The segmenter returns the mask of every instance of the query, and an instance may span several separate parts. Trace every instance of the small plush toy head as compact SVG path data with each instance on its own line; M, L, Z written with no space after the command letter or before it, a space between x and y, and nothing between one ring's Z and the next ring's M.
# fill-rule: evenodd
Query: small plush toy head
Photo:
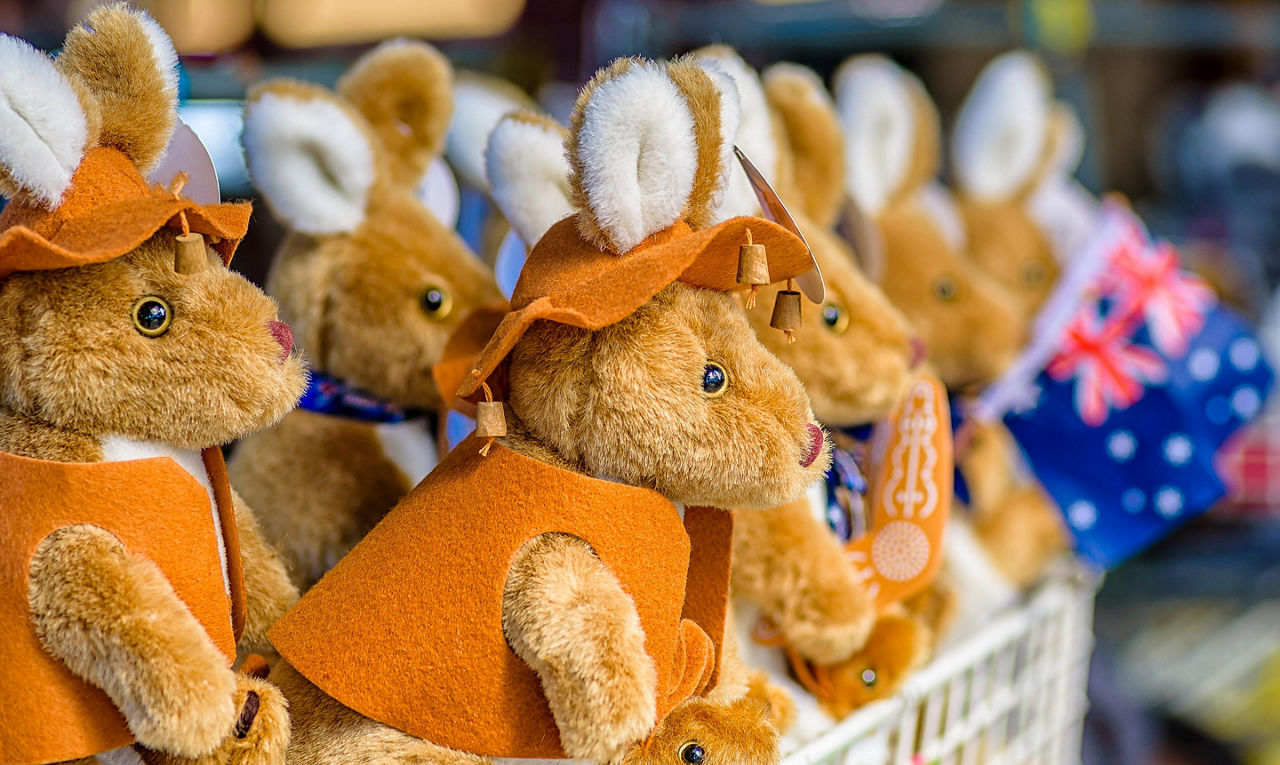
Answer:
M957 183L959 205L968 231L970 256L1018 297L1027 320L1034 316L1053 287L1061 266L1087 235L1098 203L1070 177L1082 157L1083 132L1070 106L1053 100L1051 83L1042 63L1034 55L1017 50L993 60L982 72L960 110L953 133L951 161Z
M0 405L53 425L95 436L117 435L196 448L225 443L274 422L293 406L305 380L287 325L276 320L276 307L264 294L225 267L248 223L248 205L199 205L171 190L148 184L142 175L160 160L176 122L176 55L167 36L147 15L115 3L96 8L69 34L56 63L16 38L0 37L0 176L4 193L12 197L0 220Z
M879 617L864 647L847 660L839 664L823 667L824 703L833 714L841 718L866 705L897 693L906 677L927 660L931 647L931 632L913 616L902 613L887 613Z
M744 120L750 113L745 104L758 102L765 111L762 121L771 127L768 138L773 152L757 152L776 158L775 185L802 230L822 270L827 289L824 303L802 305L803 328L791 342L770 327L770 307L780 286L766 287L748 316L761 341L797 374L807 388L815 414L828 426L848 427L874 421L888 414L908 382L914 367L923 359L923 347L904 317L861 271L849 246L832 229L844 197L843 136L835 108L818 77L810 69L782 63L767 70L763 81L743 65L738 87L745 92L760 91L760 98L744 98Z
M739 250L750 235L767 249L770 282L797 276L813 268L809 252L795 235L761 218L739 218L711 226L727 178L739 169L727 145L736 128L737 108L732 82L718 70L684 60L666 64L627 59L603 70L585 87L567 139L571 198L586 206L539 237L513 294L511 310L459 393L474 397L483 380L503 389L512 413L539 439L587 473L654 488L681 504L756 509L778 506L800 495L827 468L824 437L795 374L758 343L734 298ZM526 155L517 146L535 146L558 133L554 125L518 117L506 117L490 139L490 179L500 204L517 196L505 194L503 178L526 184L524 193L536 193L541 176L544 194L556 194L553 173L520 174L510 165ZM547 219L504 206L504 212L523 233L536 234L528 222Z
M452 230L457 214L456 185L440 158L451 111L451 70L445 58L426 44L393 40L361 58L339 82L336 93L315 85L281 79L256 86L249 94L243 139L250 170L269 207L293 230L280 250L268 284L315 367L405 407L436 407L443 401L431 374L451 334L474 309L501 301L491 273Z
M728 703L715 703L696 698L678 706L661 722L653 735L643 746L628 753L620 765L737 765L741 763L775 762L778 758L778 735L763 708L765 703L750 696Z
M836 96L847 139L845 157L855 250L894 305L901 309L926 344L930 361L948 387L961 387L994 379L1011 363L1023 341L1023 329L1012 307L1017 301L1000 285L965 256L964 225L949 195L934 181L938 167L939 127L937 113L919 81L889 60L879 56L859 56L843 64L836 76Z

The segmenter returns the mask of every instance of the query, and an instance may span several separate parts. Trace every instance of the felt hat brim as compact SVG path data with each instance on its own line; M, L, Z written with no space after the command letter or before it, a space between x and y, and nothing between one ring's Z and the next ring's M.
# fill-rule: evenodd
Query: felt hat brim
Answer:
M622 256L599 248L581 238L572 216L555 223L532 250L513 293L512 310L507 313L459 386L457 397L470 400L487 380L491 386L501 388L500 367L522 336L535 321L546 320L590 330L604 328L632 314L665 287L677 281L708 289L730 291L748 287L736 281L740 247L750 241L765 246L771 283L795 278L814 269L813 255L800 237L773 222L753 217L737 217L695 232L683 221L653 235Z
M40 271L102 263L129 253L166 226L180 231L184 214L190 231L218 239L212 245L228 265L248 226L252 205L245 203L202 205L154 185L148 185L126 157L113 149L98 147L90 151L81 164L61 205L49 211L23 199L12 200L0 217L0 279L21 271Z

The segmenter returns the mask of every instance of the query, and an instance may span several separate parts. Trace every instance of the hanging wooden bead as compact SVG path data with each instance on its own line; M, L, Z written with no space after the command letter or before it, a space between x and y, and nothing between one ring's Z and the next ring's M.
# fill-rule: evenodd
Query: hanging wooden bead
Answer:
M192 232L178 235L175 241L175 272L181 274L193 274L204 270L209 267L210 263L204 240L201 234Z
M478 402L475 435L479 438L488 439L480 451L481 456L487 456L495 439L505 437L507 433L503 403L493 400L491 390L486 382L481 384L486 400Z
M795 342L794 333L800 329L802 321L801 304L801 293L792 289L792 281L788 280L787 289L779 291L776 297L770 324L774 328L784 332L788 342Z
M770 283L768 262L765 245L753 243L749 228L747 234L747 243L740 246L740 250L737 277L737 283L751 285L746 301L746 308L755 308L756 296L760 287Z

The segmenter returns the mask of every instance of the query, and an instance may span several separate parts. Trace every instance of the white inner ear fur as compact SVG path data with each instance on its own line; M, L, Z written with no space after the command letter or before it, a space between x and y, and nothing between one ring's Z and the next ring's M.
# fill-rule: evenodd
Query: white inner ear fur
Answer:
M522 109L525 105L514 100L507 94L486 86L480 82L466 78L458 78L454 85L454 109L447 136L445 155L463 183L469 187L481 190L486 190L485 152L489 136L501 118L509 113Z
M173 102L176 110L178 94L178 56L171 39L165 31L150 15L143 11L130 9L139 22L149 41L155 65L162 79L166 97Z
M936 225L944 240L954 250L961 251L966 248L967 234L962 217L949 191L939 183L935 181L920 187L915 196L915 201Z
M889 60L878 56L855 59L841 67L835 80L835 96L838 112L846 132L845 164L847 189L861 210L872 216L878 215L901 188L911 163L916 131L915 111L905 73Z
M88 139L86 119L78 99L71 86L46 55L17 38L0 34L0 165L18 186L45 206L53 207L59 202L81 160Z
M713 56L702 59L703 64L710 62L718 67L718 71L707 70L715 80L722 72L732 81L739 106L740 117L737 130L729 144L737 145L771 184L775 183L778 158L778 147L767 102L759 76L739 56ZM731 150L724 160L728 176L723 198L716 211L715 220L722 221L736 216L760 214L761 208L747 176L733 155Z
M652 234L664 229L679 220L691 193L698 163L693 116L683 96L661 65L645 62L637 63L620 76L597 87L585 109L578 137L578 160L583 172L579 181L595 218L621 252L626 252Z
M1053 105L1051 113L1052 124L1054 128L1054 145L1050 148L1051 154L1046 163L1046 173L1065 177L1073 173L1083 161L1085 137L1084 130L1079 118L1074 109L1065 102L1059 101Z
M451 229L457 225L460 209L460 194L457 181L446 162L437 156L429 165L414 193L416 198L442 223Z
M1081 251L1095 230L1101 208L1100 201L1071 177L1064 175L1051 175L1033 192L1026 202L1026 210L1046 234L1056 259L1065 265L1073 256Z
M1010 198L1026 187L1040 168L1050 125L1051 87L1043 67L1035 57L1025 52L1015 51L996 58L981 73L958 114L952 137L952 162L958 184L966 193L981 199L997 200Z
M346 112L335 103L322 99L299 100L267 92L247 108L243 138L248 164L255 183L276 212L294 229L310 234L351 232L364 220L369 190L375 178L374 154L366 136Z
M553 224L573 213L568 182L569 164L564 149L562 133L547 126L518 119L502 119L490 135L486 155L487 174L493 200L525 243L535 244Z

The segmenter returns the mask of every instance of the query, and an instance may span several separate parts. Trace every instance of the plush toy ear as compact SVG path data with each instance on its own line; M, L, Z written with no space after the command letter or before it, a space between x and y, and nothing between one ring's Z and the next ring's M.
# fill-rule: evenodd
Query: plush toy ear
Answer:
M596 74L582 91L573 112L566 148L570 169L570 188L572 205L580 210L577 223L581 234L596 245L621 253L627 251L651 234L669 227L682 217L695 193L695 181L703 179L699 172L699 152L693 112L681 89L662 64L636 59L620 59ZM703 191L704 203L709 191Z
M0 34L0 194L9 197L24 194L50 209L58 204L83 156L84 151L91 138L85 112L71 82L58 71L50 58L18 38Z
M512 84L499 78L464 71L458 73L454 86L454 103L453 116L448 131L445 156L463 184L473 189L488 190L485 155L490 136L495 127L504 116L516 111L539 112L536 102Z
M460 193L457 180L444 158L438 157L432 160L414 192L415 197L442 223L449 228L454 228L457 224L460 212Z
M920 81L887 58L877 55L863 55L848 60L836 71L835 94L838 113L844 126L847 141L845 151L846 186L863 213L874 217L880 214L888 204L913 187L928 180L936 173L939 138L937 116Z
M101 124L97 138L99 144L116 148L126 154L144 175L152 169L166 148L176 121L178 89L177 55L169 36L149 15L120 2L93 8L82 23L68 33L56 65L65 74L79 79L93 96L100 108Z
M783 142L791 157L791 178L789 188L793 189L796 202L809 217L827 227L835 223L845 196L844 139L835 106L817 74L808 68L794 64L782 63L765 70L763 81L768 102L782 125Z
M360 58L337 83L337 92L354 106L372 128L387 156L387 173L392 180L402 187L415 188L420 184L432 160L442 152L452 110L452 69L447 60L434 48L424 43L404 40L394 40L382 44Z
M1036 180L1046 156L1046 147L1051 128L1051 84L1040 60L1028 52L1015 51L996 58L983 69L961 108L952 135L952 164L959 187L967 194L979 199L996 200L1013 198L1029 188Z
M569 165L564 150L566 130L552 119L527 111L519 111L502 118L490 134L486 154L487 177L493 200L523 241L531 247L553 224L573 213L568 181Z
M694 52L693 56L701 62L711 62L716 68L707 70L714 78L721 72L729 77L736 93L741 115L736 135L732 136L732 143L742 151L771 185L777 182L779 162L779 138L775 133L773 121L760 77L733 49L722 45L711 45ZM726 168L727 176L723 198L715 214L716 221L740 215L759 215L760 205L749 180L736 161L729 160Z
M696 145L698 149L698 167L693 192L685 209L684 218L695 230L710 226L735 213L731 206L754 210L754 201L747 202L747 193L756 200L744 170L733 153L734 143L738 138L743 117L741 98L734 78L720 62L711 60L698 61L691 56L667 63L668 72L683 93L694 118ZM732 184L734 202L725 205Z
M1073 174L1083 160L1085 139L1084 129L1074 109L1066 102L1058 101L1051 107L1047 149L1040 174L1042 178L1049 175L1066 176Z
M377 174L377 157L372 131L350 105L319 86L278 79L252 89L248 95L242 139L249 169L256 185L275 214L294 229L307 234L328 234L354 231L365 218L369 192Z

